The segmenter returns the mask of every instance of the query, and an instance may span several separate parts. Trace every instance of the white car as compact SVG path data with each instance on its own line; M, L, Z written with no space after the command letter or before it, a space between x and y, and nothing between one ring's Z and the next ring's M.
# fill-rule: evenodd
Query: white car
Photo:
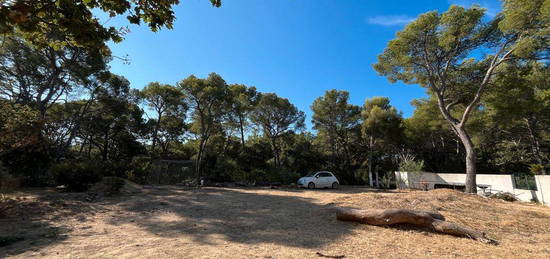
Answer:
M331 188L335 189L339 187L339 182L335 176L331 172L325 171L319 171L311 173L306 176L299 179L297 183L299 187L306 187L310 189L319 188Z

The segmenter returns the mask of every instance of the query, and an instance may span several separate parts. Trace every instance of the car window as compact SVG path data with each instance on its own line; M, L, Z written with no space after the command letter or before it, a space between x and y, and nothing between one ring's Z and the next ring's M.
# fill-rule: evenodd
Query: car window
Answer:
M331 177L331 174L329 173L320 173L320 177Z
M314 177L315 176L317 172L314 172L310 173L307 175L305 176L308 177Z

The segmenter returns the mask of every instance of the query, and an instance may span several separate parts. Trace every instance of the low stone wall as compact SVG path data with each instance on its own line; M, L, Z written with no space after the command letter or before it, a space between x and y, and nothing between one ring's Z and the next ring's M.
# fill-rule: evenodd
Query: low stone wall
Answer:
M514 194L520 201L531 201L536 200L546 205L550 206L550 175L539 175L535 176L537 187L537 191L532 190L516 189L512 176L513 175L491 174L478 174L476 180L478 184L490 185L489 189L492 193L497 192L508 192ZM465 184L466 174L442 174L426 172L395 172L397 184L400 188L410 188L423 189L421 188L434 189L434 184ZM478 188L478 192L484 191Z

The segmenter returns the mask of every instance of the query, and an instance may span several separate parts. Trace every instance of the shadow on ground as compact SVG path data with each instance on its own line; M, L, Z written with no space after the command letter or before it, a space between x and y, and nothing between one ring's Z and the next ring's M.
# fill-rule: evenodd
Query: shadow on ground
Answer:
M313 199L287 195L283 192L250 192L246 189L208 188L192 191L173 188L163 188L151 191L148 195L118 204L126 210L137 213L137 218L135 214L113 218L110 223L116 225L130 222L158 236L167 237L189 236L196 242L204 244L210 244L216 240L222 240L247 244L255 244L270 243L287 246L312 248L324 245L350 232L354 225L336 221L331 205L317 204Z
M346 187L336 190L328 189L310 190L287 188L279 188L275 190L267 188L205 188L198 190L172 186L150 186L138 194L96 198L90 193L58 193L53 191L39 190L22 194L35 197L31 200L18 200L16 206L23 206L16 210L19 214L0 219L0 243L3 236L11 240L15 243L0 247L0 258L32 251L40 254L42 248L62 242L72 235L71 231L79 227L95 215L105 219L105 223L117 226L124 224L130 224L157 236L174 238L185 237L199 244L207 245L222 242L232 242L240 244L274 244L290 247L317 248L334 242L339 238L349 234L358 225L351 223L345 223L336 221L331 195L362 193L377 193L381 191L365 188L350 188Z
M72 229L68 226L64 224L68 218L74 218L85 213L90 213L91 209L85 201L87 193L59 193L50 189L40 188L31 188L17 194L18 198L0 200L0 258L23 253L27 251L38 251L42 248L66 240Z

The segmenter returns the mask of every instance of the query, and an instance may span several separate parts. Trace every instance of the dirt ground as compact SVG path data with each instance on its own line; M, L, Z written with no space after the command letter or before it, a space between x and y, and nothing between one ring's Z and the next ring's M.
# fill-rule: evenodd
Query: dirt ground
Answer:
M450 258L461 257L506 258L550 258L550 207L527 203L507 202L470 195L448 190L404 192L378 192L370 189L345 187L338 190L257 189L237 188L205 188L198 190L164 186L145 188L138 193L114 197L98 197L88 194L61 194L50 191L38 190L19 193L20 199L5 207L0 216L0 236L17 237L22 240L0 247L0 258L234 258L321 258L317 253L348 258L409 258L423 256ZM438 211L451 221L483 231L500 242L498 246L489 245L463 238L439 234L409 226L378 227L337 221L334 212L335 207L374 208L408 208Z

